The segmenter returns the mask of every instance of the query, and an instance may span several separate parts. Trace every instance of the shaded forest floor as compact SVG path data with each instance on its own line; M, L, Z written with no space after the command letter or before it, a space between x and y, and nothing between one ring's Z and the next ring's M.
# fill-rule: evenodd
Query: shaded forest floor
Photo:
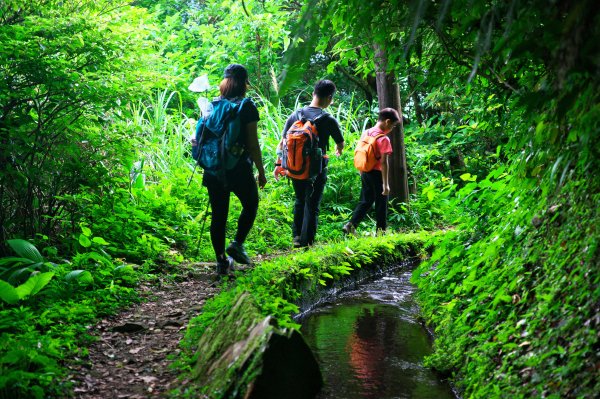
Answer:
M190 319L200 314L206 301L220 292L220 283L215 272L215 262L203 262L187 265L179 265L179 269L185 271L176 278L161 276L155 281L142 283L137 289L141 298L141 302L88 328L88 333L98 339L88 348L89 356L83 359L77 359L68 366L71 371L69 379L74 385L75 398L88 399L139 399L151 397L165 397L167 392L183 383L178 380L178 372L169 367L176 354L180 352L179 344L184 335ZM258 255L254 257L254 264L289 253L289 251L275 251L266 255ZM236 264L235 269L243 272L254 267Z
M186 276L168 280L162 277L152 283L145 283L138 288L143 301L117 315L108 318L89 328L89 333L99 339L89 347L89 357L70 367L71 371L70 381L74 383L75 398L122 398L139 399L151 397L160 397L178 384L178 373L169 367L172 361L173 355L179 352L179 343L185 332L189 320L199 314L205 302L220 291L212 263L198 265L189 271Z

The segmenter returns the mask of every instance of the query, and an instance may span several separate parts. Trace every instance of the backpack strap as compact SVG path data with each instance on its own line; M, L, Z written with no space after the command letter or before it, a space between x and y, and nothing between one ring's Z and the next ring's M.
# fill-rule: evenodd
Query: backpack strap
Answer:
M248 101L251 99L249 97L245 97L240 101L239 105L238 114L242 109L243 105Z
M225 100L229 101L237 105L235 113L230 113L227 118L227 120L235 118L241 111L244 105L250 98L246 97L243 97L239 103L237 103L234 101L225 98Z
M375 147L378 151L378 145L377 140L382 137L386 136L386 134L382 133L378 134L374 136L369 136L367 132L367 136L375 138L374 139L373 143ZM381 159L381 153L379 157L376 157L376 159Z
M301 121L309 120L305 119L303 111L305 107L298 109L296 112L297 120L293 122ZM326 112L321 109L323 111L316 118L312 119L310 119L313 123L316 123L316 121L327 114L327 112ZM282 141L287 135L287 130L283 133L282 137Z
M297 110L297 114L298 120L302 121L303 120L309 120L309 119L304 117L304 107ZM313 123L315 122L322 117L328 114L327 112L322 109L321 108L321 113L316 117L312 119L310 119Z
M313 119L313 122L315 122L319 119L327 115L328 113L322 109L321 110L322 112L317 117Z

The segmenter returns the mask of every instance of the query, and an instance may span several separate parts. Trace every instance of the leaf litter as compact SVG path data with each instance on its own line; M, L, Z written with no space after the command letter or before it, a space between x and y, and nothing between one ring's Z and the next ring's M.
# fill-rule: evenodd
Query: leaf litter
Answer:
M98 399L118 398L139 399L151 397L164 397L167 392L179 384L177 371L170 368L173 356L179 352L179 342L183 336L189 320L200 313L206 300L218 293L219 288L215 281L212 264L205 264L191 272L186 278L173 281L162 277L156 282L143 284L138 288L143 301L116 315L102 320L87 329L90 334L98 338L88 349L90 355L84 359L77 359L69 365L71 371L69 379L74 385L75 398Z

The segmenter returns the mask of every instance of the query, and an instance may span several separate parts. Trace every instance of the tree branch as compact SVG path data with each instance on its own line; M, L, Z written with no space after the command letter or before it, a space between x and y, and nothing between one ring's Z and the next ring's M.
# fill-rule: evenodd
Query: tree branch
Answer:
M451 44L444 35L437 27L430 25L430 26L439 39L447 54L457 65L472 69L472 65L464 60L457 57L456 54L461 52L455 48L453 48ZM496 82L507 88L513 92L518 92L519 90L514 87L499 75L493 68L482 61L481 66L476 73L492 82ZM481 71L482 68L487 69L493 73L491 75Z
M364 91L367 96L367 101L372 102L374 97L376 96L376 92L364 81L351 74L347 69L342 66L338 64L336 67L340 72Z

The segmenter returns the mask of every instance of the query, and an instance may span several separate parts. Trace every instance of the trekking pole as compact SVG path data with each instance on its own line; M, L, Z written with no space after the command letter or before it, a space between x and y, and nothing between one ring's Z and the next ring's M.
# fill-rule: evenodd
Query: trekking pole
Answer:
M208 91L211 87L208 80L208 76L205 74L196 78L188 88L191 91L200 93ZM207 98L201 96L197 101L201 113L201 117L207 118L210 113L210 104ZM207 196L206 202L206 206L203 217L203 221L196 247L196 257L199 253L199 246L201 242L206 220L208 215L209 199ZM192 174L188 182L187 188L189 188L199 162L200 154L198 154L198 159L194 166ZM204 137L205 123L203 123L202 130L197 145L200 146L203 142ZM197 131L196 134L196 139L197 138Z
M209 204L210 204L209 198L207 198L206 203L206 207L204 212L202 225L201 229L196 246L196 252L195 256L197 257L199 254L199 249L203 234L208 213Z
M193 179L195 172L196 169L198 165L197 161L194 166L193 172L192 175L191 175L187 185L187 187L188 189Z

